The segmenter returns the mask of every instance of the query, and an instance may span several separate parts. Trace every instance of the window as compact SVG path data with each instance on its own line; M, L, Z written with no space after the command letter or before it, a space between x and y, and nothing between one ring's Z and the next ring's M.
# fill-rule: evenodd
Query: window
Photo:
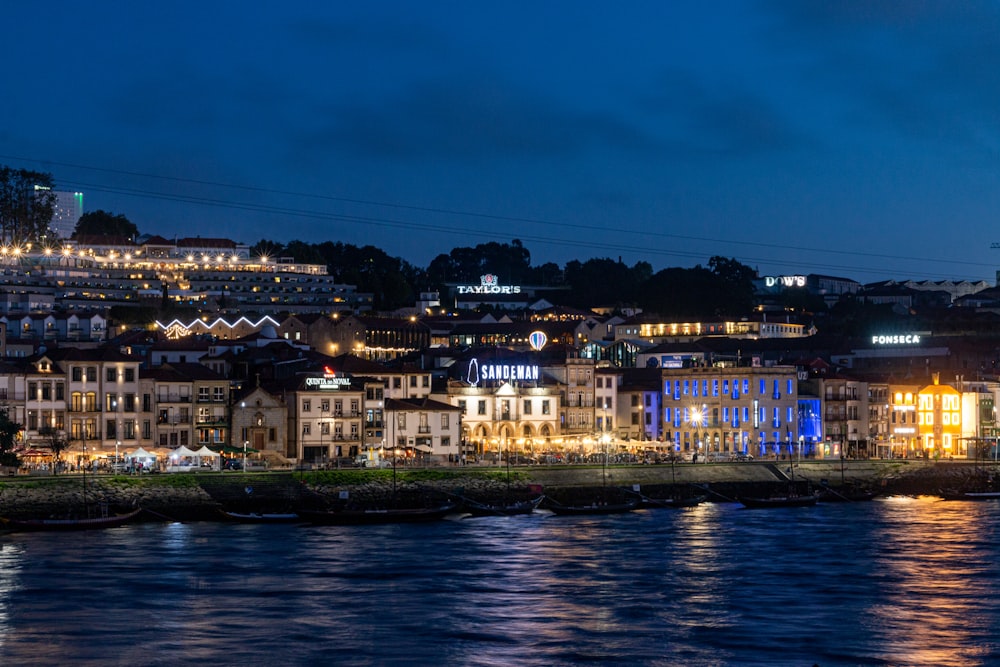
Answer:
M80 382L83 378L83 368L76 366L71 368L71 380L75 382Z
M117 379L117 370L114 368L106 368L106 380L109 382L115 382Z
M550 400L542 400L542 414L547 415L551 414L550 404Z
M124 377L126 382L134 382L135 378L135 368L126 368L124 372Z
M302 436L307 436L311 435L311 425L308 423L303 423L302 432Z
M326 421L321 422L320 435L330 435L330 423Z
M532 414L532 403L530 399L525 399L523 402L523 414L527 416Z
M446 431L449 427L449 413L441 413L441 429Z
M397 416L397 427L401 430L406 430L406 413L399 413Z
M224 387L213 387L213 402L225 402L225 391Z
M38 383L34 382L28 382L28 398L33 401L38 399Z
M486 401L481 399L478 403L478 407L477 414L480 415L486 415Z
M64 386L62 382L57 382L55 386L55 400L60 401L64 400L65 398L64 390Z
M97 382L97 367L86 367L86 380L88 381Z
M396 389L400 389L401 387L401 378L399 377L394 377L393 380L393 388Z
M148 420L144 420L142 424L142 438L147 439L151 438L151 422Z
M422 377L422 387L427 388L430 386L430 377L426 375Z
M323 413L330 413L330 403L329 399L321 399L320 410Z
M124 394L124 410L128 412L134 412L136 404L136 398L134 394Z
M209 401L210 393L209 387L198 387L198 401L205 402Z
M305 399L302 403L302 411L305 412L310 412L311 410L311 402L309 399Z
M409 377L409 386L413 388L416 388L417 384L417 377L414 375Z

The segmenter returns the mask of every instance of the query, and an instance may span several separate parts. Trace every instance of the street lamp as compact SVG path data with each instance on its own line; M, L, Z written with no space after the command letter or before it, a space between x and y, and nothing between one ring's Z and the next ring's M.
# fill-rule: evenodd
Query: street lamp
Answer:
M691 412L690 423L698 429L702 427L705 421L705 412L703 408L694 407ZM697 439L696 445L698 452L702 454L706 464L707 462L707 453L701 453L702 445L701 434L696 430L695 434Z
M247 456L248 440L243 440L243 459L242 468L244 473L248 472L247 471Z

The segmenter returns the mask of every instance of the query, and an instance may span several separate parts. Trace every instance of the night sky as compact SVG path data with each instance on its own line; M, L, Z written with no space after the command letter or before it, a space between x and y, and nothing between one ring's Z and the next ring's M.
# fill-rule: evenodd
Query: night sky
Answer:
M606 257L662 267L704 265L712 255L734 257L766 274L821 273L858 279L993 279L1000 261L998 217L1000 194L1000 3L903 1L523 2L134 2L120 2L6 3L0 42L0 164L50 172L60 188L84 191L85 209L125 214L144 233L260 240L371 244L421 267L455 247L521 239L535 264Z

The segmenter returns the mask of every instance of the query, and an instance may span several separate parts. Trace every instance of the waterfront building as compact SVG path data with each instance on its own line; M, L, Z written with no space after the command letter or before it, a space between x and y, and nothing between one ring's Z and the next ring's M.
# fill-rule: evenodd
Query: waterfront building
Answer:
M67 404L66 379L60 366L45 355L31 360L24 367L24 383L26 390L23 395L23 409L24 421L20 422L23 427L23 441L26 447L51 447L54 440L61 440L64 433Z
M291 456L288 449L288 407L285 394L281 392L273 393L262 386L256 386L236 398L232 406L232 439L231 446L234 450L238 450L246 445L247 449L253 449L264 459L275 464L284 464L289 462Z
M962 438L962 393L953 387L939 383L939 377L935 375L933 384L925 386L918 391L916 408L917 424L917 434L920 450L924 456L936 458L942 457L967 456L967 444Z
M45 352L41 359L59 366L66 375L66 395L68 399L67 437L70 445L76 449L81 460L96 455L107 455L122 447L135 448L138 442L139 394L139 371L142 358L108 347L94 349L56 348Z
M736 454L749 454L759 458L785 457L798 454L809 456L817 452L815 442L799 442L799 417L797 372L795 366L752 367L698 366L700 367L661 369L663 388L663 426L665 438L673 443L674 451L687 456L730 456Z
M462 409L456 406L429 398L417 399L398 399L386 398L384 402L385 416L388 423L389 436L386 440L387 445L395 448L395 456L404 456L415 463L434 464L456 463L460 460L461 418Z
M807 375L798 382L798 390L801 396L809 396L818 399L822 428L814 454L822 458L837 458L844 456L851 458L866 458L870 456L869 445L869 389L867 383L844 374L822 360L814 360L809 366Z
M534 457L574 446L574 442L562 436L559 419L562 394L558 386L546 380L525 383L486 379L473 385L463 380L449 379L442 400L458 407L464 448L459 453L468 459L485 457L495 461L500 459L502 451L518 456Z
M918 394L921 384L889 382L890 408L890 449L892 458L911 458L924 455L919 446L920 441L919 437L917 413Z
M287 429L288 448L295 459L326 467L344 457L355 457L361 452L363 443L362 430L364 414L363 409L366 387L363 378L356 378L327 369L321 372L308 372L300 374L284 383L282 388L287 397L288 412Z

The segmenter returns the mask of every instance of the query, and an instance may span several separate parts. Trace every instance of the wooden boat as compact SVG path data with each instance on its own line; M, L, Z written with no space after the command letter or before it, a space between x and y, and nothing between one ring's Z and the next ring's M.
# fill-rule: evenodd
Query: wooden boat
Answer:
M707 495L699 495L699 496L668 498L658 498L642 497L640 506L643 508L653 509L658 508L677 508L694 507L706 501Z
M640 503L639 499L631 499L624 502L614 503L595 503L588 505L564 505L551 501L547 504L547 508L551 510L554 514L561 515L575 516L586 515L599 515L616 514L629 512L638 508Z
M296 523L303 520L298 513L293 512L287 513L242 513L227 511L222 511L222 515L231 520L243 523Z
M70 531L109 528L120 526L129 523L138 517L143 512L142 508L138 508L126 513L89 518L45 519L18 519L4 518L0 519L4 526L12 530L23 531Z
M766 497L738 497L739 502L747 508L767 508L790 507L802 507L815 505L818 501L817 495L789 495L788 496Z
M469 499L465 499L462 510L472 516L478 517L485 516L505 516L524 515L533 513L543 500L545 496L539 496L536 498L528 500L497 504L491 503L481 503Z
M315 510L300 510L296 513L304 520L316 525L367 525L401 523L414 523L436 521L455 511L458 506L454 503L446 503L439 506L428 508L398 509L367 509Z
M840 491L830 488L824 488L819 493L817 497L819 502L861 502L870 501L879 495L876 491L859 490L857 489L852 490L848 489Z
M977 492L973 491L964 492L960 491L945 491L940 494L945 500L967 500L972 501L995 500L1000 499L1000 491L981 491Z

